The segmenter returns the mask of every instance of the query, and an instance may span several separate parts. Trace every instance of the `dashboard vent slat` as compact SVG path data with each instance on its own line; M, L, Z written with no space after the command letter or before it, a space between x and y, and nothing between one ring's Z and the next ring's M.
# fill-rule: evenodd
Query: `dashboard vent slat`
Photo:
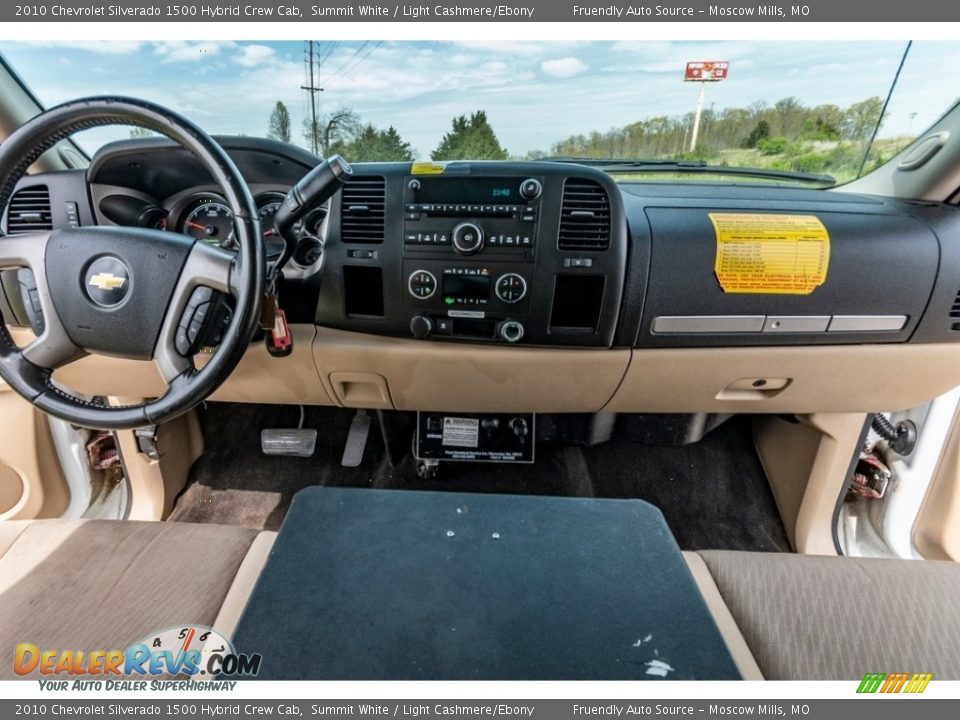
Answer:
M564 187L558 243L559 250L604 251L610 247L610 206L608 194L599 183L590 180L570 178L566 182Z
M7 233L11 235L35 232L48 231L53 229L50 196L48 187L43 184L22 188L15 193L10 201L7 219Z
M960 290L958 290L957 294L950 309L949 316L952 319L956 320L960 320Z
M342 191L340 228L342 243L382 244L385 236L385 178L381 176L354 176L345 185Z

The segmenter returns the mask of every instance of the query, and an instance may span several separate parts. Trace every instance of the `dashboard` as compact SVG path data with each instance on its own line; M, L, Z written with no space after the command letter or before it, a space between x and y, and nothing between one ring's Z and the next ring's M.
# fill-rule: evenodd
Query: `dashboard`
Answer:
M869 357L889 358L881 348L917 348L896 358L926 358L925 350L938 349L926 370L940 373L960 337L960 210L950 205L756 184L618 182L595 168L565 162L361 163L341 191L298 226L295 251L281 268L280 305L313 345L303 373L319 373L326 402L372 407L497 409L536 393L538 406L595 411L605 406L639 411L781 409L832 406L820 374L865 375L849 386L857 407L917 360L873 368ZM185 234L229 248L232 242L230 210L192 156L162 139L136 139L104 146L86 170L32 176L21 181L3 226L7 233L87 224L147 226ZM218 138L243 173L256 200L269 257L277 262L284 250L271 220L286 191L319 161L311 154L288 145L250 138ZM20 324L30 325L15 277L3 274L0 313ZM671 397L658 381L672 370L646 363L672 363L698 397ZM586 397L569 388L588 374L601 389ZM447 368L469 371L476 390L462 388ZM547 396L562 388L571 394L566 404ZM614 392L636 392L628 402L611 402ZM949 387L960 379L945 376L929 381ZM289 400L310 394L300 386L290 391ZM806 369L796 363L807 356L816 360ZM751 406L748 400L784 400Z

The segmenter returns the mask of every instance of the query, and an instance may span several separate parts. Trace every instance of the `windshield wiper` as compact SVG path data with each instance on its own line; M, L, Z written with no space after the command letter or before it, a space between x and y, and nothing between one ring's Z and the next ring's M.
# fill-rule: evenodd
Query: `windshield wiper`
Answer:
M711 175L726 175L764 179L784 180L821 185L835 185L837 181L833 176L826 174L810 173L770 168L760 168L714 165L701 160L639 159L635 160L612 158L597 158L566 156L553 156L539 159L544 162L558 162L588 165L597 167L609 173L685 173Z

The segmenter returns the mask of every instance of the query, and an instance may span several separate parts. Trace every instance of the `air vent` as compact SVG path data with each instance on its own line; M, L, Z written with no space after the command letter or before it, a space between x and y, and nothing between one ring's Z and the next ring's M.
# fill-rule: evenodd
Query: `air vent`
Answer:
M564 189L558 244L560 250L603 251L608 249L610 242L610 210L609 199L606 192L600 184L594 181L570 178L566 181Z
M949 315L950 319L960 320L960 290L959 289L950 310ZM959 329L955 327L954 329Z
M53 230L50 199L48 187L44 185L38 185L20 189L14 195L10 202L7 220L7 231L9 235Z
M347 182L342 191L341 230L341 242L348 243L381 244L385 235L385 178L381 176L354 176Z

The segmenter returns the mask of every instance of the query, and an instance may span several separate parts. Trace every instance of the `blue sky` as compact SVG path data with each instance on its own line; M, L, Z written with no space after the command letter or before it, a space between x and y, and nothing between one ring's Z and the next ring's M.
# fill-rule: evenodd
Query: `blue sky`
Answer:
M728 60L731 64L729 80L707 88L706 105L718 109L795 96L807 104L830 103L846 105L876 94L885 97L905 44L890 42L506 42L339 42L319 41L322 51L331 50L320 71L324 110L347 105L378 126L394 125L424 158L436 147L453 116L484 108L504 146L516 156L532 150L549 150L552 143L570 135L620 126L649 116L690 112L695 105L698 86L680 81L687 60ZM303 143L299 130L308 106L301 85L305 84L304 42L176 42L148 43L107 41L87 43L0 43L0 50L45 103L52 104L88 94L123 94L144 97L172 107L213 133L265 135L269 113L277 100L285 101L293 116L296 142ZM883 131L887 135L921 132L960 96L960 43L916 43L908 58ZM89 132L81 141L89 147L128 133L122 129Z

